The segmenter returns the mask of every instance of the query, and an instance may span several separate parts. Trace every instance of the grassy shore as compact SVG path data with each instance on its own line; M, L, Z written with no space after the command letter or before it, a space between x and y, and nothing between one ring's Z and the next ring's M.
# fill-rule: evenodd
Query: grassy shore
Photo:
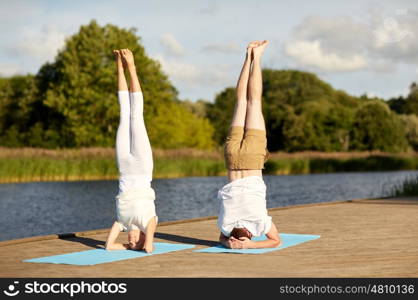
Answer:
M405 181L398 185L394 187L391 191L391 195L392 197L411 196L418 196L418 175L417 177L411 178L406 179Z
M32 148L0 148L0 182L59 181L107 179L117 179L118 175L114 149L108 148L91 148L52 150ZM418 155L414 153L395 154L376 152L347 152L331 153L315 152L281 153L272 153L270 160L265 165L265 174L302 174L317 173L363 171L408 170L418 169ZM154 150L154 178L171 178L191 176L212 176L227 175L221 151L203 151L192 149L168 150L158 150Z

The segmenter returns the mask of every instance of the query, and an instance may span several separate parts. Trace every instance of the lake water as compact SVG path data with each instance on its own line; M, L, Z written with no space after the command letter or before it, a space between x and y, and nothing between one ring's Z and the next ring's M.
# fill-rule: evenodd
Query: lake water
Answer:
M79 182L45 182L10 184L0 184L0 240L4 240L41 235L89 230L110 227L115 219L115 197L118 187L118 181L81 181ZM362 198L387 196L393 186L399 184L408 177L417 177L418 171L401 171L395 172L334 173L324 174L281 176L263 176L267 186L267 207L280 207L292 205ZM226 177L191 177L175 179L155 179L153 184L157 197L156 203L157 213L161 222L175 220L217 215L219 206L216 196L218 189L228 182Z

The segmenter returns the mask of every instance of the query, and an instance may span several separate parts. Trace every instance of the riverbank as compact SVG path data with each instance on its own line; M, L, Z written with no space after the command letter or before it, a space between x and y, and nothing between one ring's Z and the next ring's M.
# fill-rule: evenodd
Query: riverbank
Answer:
M32 148L8 148L0 147L0 183L42 181L62 181L118 179L114 148L91 148L55 150ZM316 152L279 153L273 153L265 166L264 174L279 175L342 172L414 170L418 169L418 153L405 153L397 154L377 152L338 152L334 153ZM206 151L191 149L169 150L163 150L155 149L154 154L154 178L172 178L198 176L226 176L226 171L221 150L215 151Z
M212 217L163 223L158 226L155 238L156 242L192 244L195 248L171 253L82 267L73 265L47 264L25 263L25 259L69 253L103 247L109 229L32 238L0 242L0 277L95 277L99 274L104 277L343 277L417 277L418 248L418 238L416 234L418 206L418 198L367 199L303 205L269 209L269 213L281 233L308 234L321 235L319 239L291 247L263 254L253 255L198 253L193 251L217 244L219 233L216 224L216 217ZM126 241L126 233L120 233L119 242Z

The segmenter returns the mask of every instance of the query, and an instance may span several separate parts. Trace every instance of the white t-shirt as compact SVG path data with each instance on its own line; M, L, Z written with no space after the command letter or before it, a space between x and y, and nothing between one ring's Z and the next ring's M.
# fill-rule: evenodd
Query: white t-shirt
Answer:
M272 220L267 211L266 204L266 186L261 176L249 176L230 182L218 191L218 198L220 201L220 211L218 219L218 227L225 236L229 237L234 227L241 228L245 228L251 232L253 236L260 236L269 232L271 227Z
M150 187L143 187L141 188L131 189L117 195L116 198L116 206L117 220L120 226L120 231L129 231L134 229L138 229L144 232L150 219L153 217L157 217L154 200L155 200L155 191Z

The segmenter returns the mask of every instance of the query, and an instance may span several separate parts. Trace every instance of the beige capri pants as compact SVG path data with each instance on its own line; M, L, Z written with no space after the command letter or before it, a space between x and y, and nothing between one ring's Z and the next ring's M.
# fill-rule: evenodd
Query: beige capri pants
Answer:
M264 163L268 160L269 154L267 147L266 131L258 129L244 129L244 127L238 126L232 126L226 139L224 152L226 167L230 170L259 170L264 169Z

